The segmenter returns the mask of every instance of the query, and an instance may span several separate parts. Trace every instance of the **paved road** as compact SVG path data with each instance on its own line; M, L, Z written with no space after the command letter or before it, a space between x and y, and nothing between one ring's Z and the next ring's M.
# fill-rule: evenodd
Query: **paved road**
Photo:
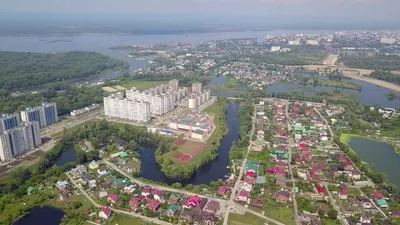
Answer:
M334 134L328 122L325 118L320 112L317 108L318 107L314 107L314 109L324 121L327 126L330 133L330 138L332 142L333 140L333 138Z
M113 208L110 207L110 208L113 212L120 213L132 216L137 217L146 221L150 221L150 222L162 225L171 225L171 223L170 223L153 218L151 218L144 216L131 212L126 211ZM93 205L98 208L102 208L103 206L94 201L82 187L76 183L76 181L68 174L70 173L66 173L69 179L74 186L80 190L80 191Z
M337 212L338 210L338 217L342 224L346 225L350 225L349 224L343 214L343 212L342 212L340 207L336 204L336 200L334 198L332 194L329 190L328 188L328 184L326 183L324 183L325 189L326 189L328 194L330 198L330 203L331 201L332 205Z
M289 131L287 141L288 147L288 151L289 159L288 157L289 165L289 171L291 176L292 188L292 195L294 210L294 218L296 225L300 225L301 224L300 222L298 208L296 196L295 187L295 180L293 174L292 166L291 162L292 158L292 149L293 143L294 143L290 133L291 129L290 122L290 118L288 112L288 108L289 104L286 104L285 109L285 114L287 123L287 127Z

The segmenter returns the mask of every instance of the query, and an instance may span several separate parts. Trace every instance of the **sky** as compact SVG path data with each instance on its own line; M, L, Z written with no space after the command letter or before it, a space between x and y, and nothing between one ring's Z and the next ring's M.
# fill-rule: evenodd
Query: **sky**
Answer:
M139 16L143 14L147 14L157 17L162 17L166 15L197 15L213 17L218 16L229 16L233 18L245 20L250 17L254 17L277 20L289 20L293 19L314 20L355 20L378 21L390 21L395 22L400 21L400 13L397 11L400 7L400 0L0 0L0 12L36 13L91 14L105 15L115 14L129 16Z

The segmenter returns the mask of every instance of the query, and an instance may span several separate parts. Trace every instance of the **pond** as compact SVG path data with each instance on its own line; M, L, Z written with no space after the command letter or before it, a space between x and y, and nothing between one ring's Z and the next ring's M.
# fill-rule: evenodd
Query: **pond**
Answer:
M45 206L41 207L36 207L31 210L28 214L14 222L13 225L57 225L61 224L62 219L64 215L65 214L63 210L51 207Z
M141 166L140 177L155 181L171 184L178 182L182 183L184 186L190 183L195 185L204 184L208 184L212 181L218 181L218 179L226 179L225 175L228 175L229 171L227 167L229 164L229 152L232 146L233 142L239 140L239 132L240 126L239 111L240 105L237 103L230 103L228 105L227 121L228 133L224 137L221 146L218 151L218 157L214 161L198 170L191 179L183 180L174 180L166 178L156 162L154 153L156 149L148 148L141 148L140 152L142 164Z
M76 160L76 152L74 148L73 147L69 147L71 148L66 151L65 150L57 160L55 163L55 165L60 166L62 166L66 164L66 163L73 162Z
M396 153L393 146L382 142L359 137L352 137L348 145L360 156L362 160L370 164L373 170L377 172L381 172L387 175L389 181L396 185L396 186L400 187L400 174L398 171L400 163L400 155Z

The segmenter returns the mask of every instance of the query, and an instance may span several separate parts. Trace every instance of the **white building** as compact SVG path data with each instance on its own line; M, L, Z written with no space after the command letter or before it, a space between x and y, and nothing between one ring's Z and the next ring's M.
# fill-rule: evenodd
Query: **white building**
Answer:
M38 122L33 122L29 123L24 123L19 127L8 130L0 134L0 161L8 161L15 157L19 156L31 150L35 147L41 144L40 127Z
M279 46L272 46L271 48L271 52L279 52L281 49L281 47Z
M44 102L46 103L43 103L39 106L32 108L27 108L24 110L20 112L21 116L21 120L24 122L31 122L35 121L39 123L40 127L48 126L58 122L58 113L56 103L50 103Z
M288 40L288 45L300 45L300 40L290 40L289 42Z
M119 118L137 121L142 122L146 122L150 121L150 103L148 102L131 100L127 99L122 99L114 95L104 98L104 112L106 116L116 117Z
M189 98L188 105L189 109L194 109L209 101L210 100L211 92L212 91L208 90L202 93L195 95L197 94L192 94Z
M202 83L198 82L196 82L192 84L192 93L196 94L200 94L202 91Z

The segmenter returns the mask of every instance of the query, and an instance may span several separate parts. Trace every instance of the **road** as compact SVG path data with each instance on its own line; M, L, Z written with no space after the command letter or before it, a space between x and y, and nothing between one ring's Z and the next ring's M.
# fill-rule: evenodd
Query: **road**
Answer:
M296 225L300 225L301 223L299 217L298 207L297 202L295 188L295 180L293 174L291 161L292 159L292 154L293 140L290 133L291 130L289 113L288 112L288 108L289 104L286 104L285 107L285 114L287 123L288 133L287 143L288 145L288 151L289 159L288 157L289 165L289 172L291 177L291 181L293 185L292 188L292 197L294 209L294 218Z
M355 187L360 191L362 195L368 198L369 198L370 201L379 212L383 215L385 219L388 219L388 217L381 209L381 208L376 205L376 203L363 192L360 187Z
M314 107L314 109L324 121L327 126L330 133L330 140L333 141L333 138L334 134L328 122L325 118L320 112L317 108L318 107Z
M153 218L151 218L144 216L131 212L126 211L113 208L110 207L110 208L113 212L120 213L132 216L137 217L146 221L150 221L150 222L162 225L171 225L171 223L170 223ZM76 182L69 174L68 171L66 174L73 185L80 190L80 191L94 206L98 208L102 208L103 206L94 201L84 189L79 185Z
M338 217L342 224L346 225L350 225L349 224L343 214L343 212L342 212L340 207L336 204L336 200L334 198L332 194L329 190L328 188L328 184L326 183L324 183L325 189L326 189L330 199L330 201L332 204L332 205L337 212L338 210Z

